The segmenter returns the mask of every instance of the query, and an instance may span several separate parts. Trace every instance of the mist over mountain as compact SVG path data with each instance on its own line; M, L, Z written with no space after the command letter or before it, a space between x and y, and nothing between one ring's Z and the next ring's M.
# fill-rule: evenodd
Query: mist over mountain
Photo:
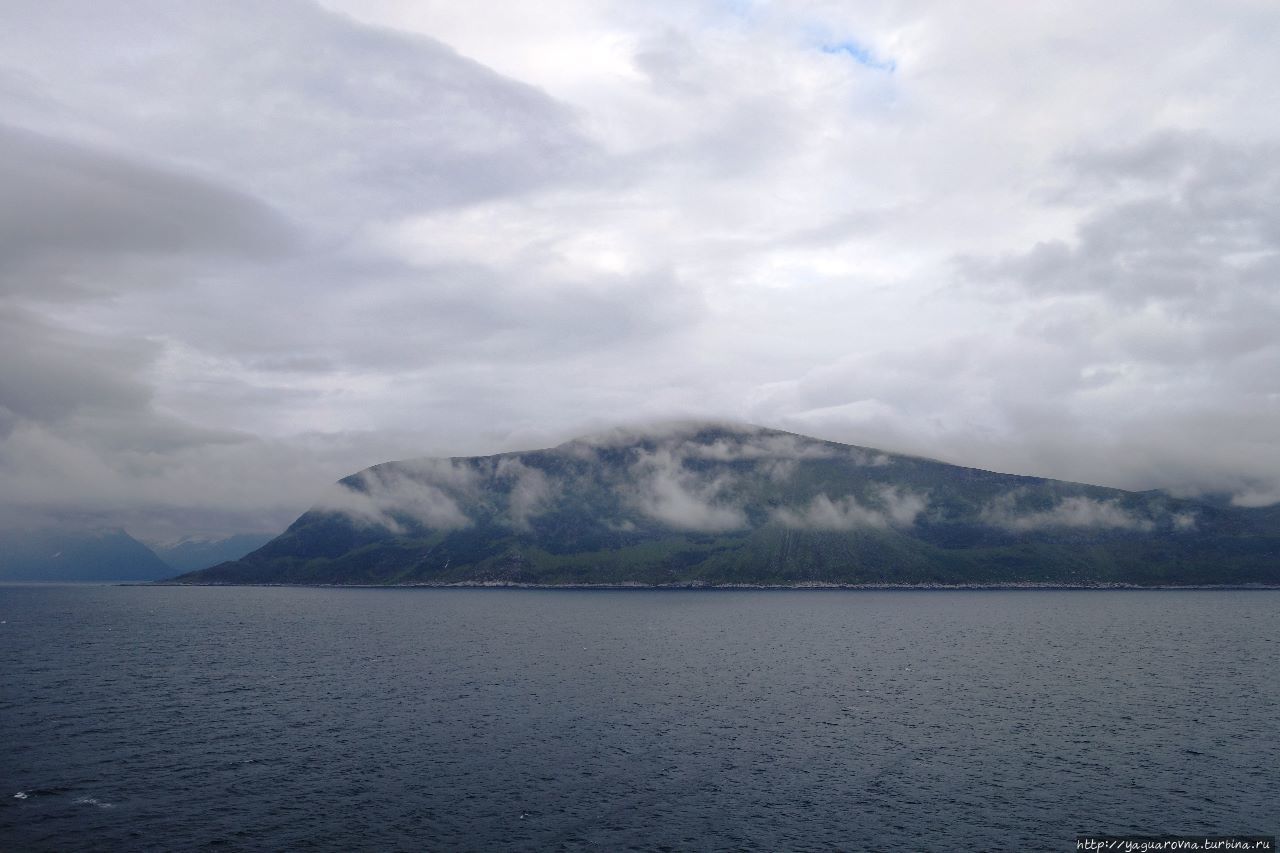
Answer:
M1178 499L1162 492L1137 492L968 468L773 430L732 424L682 423L637 430L620 429L574 440L553 448L480 457L408 460L374 466L340 481L283 534L245 558L181 577L184 582L216 583L449 584L966 584L970 583L1161 584L1280 583L1280 530L1273 513Z
M173 569L146 546L121 529L93 530L57 528L30 529L0 529L0 581L144 581L161 579L172 575Z
M187 537L178 541L153 545L152 550L168 565L177 571L188 572L206 568L228 561L237 559L257 549L276 537L272 534L236 534L222 537Z

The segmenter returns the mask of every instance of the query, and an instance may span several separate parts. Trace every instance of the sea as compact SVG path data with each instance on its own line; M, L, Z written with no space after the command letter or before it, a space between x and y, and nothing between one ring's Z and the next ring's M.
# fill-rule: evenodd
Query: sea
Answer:
M1276 834L1280 827L1280 591L858 590L780 591L280 588L10 585L0 587L0 850L883 851L1074 851L1077 834Z

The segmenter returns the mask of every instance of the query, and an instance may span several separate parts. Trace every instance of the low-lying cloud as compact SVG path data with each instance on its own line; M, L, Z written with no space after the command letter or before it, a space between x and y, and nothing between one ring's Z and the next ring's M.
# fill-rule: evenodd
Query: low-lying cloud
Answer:
M886 486L881 489L871 505L860 502L855 496L849 495L833 500L824 493L815 497L802 509L779 508L772 513L772 520L786 527L797 529L844 531L862 528L910 527L929 504L927 496L893 487Z
M733 483L733 478L726 473L707 478L685 468L680 458L665 449L641 454L630 468L636 485L625 487L637 509L649 517L677 528L708 532L720 532L743 528L747 525L747 517L742 509L727 502L723 495Z
M483 517L519 531L529 531L532 520L549 508L560 493L563 485L511 455L477 460L422 458L376 466L330 488L313 509L343 514L359 525L378 525L398 534L409 532L403 522L412 522L429 529L446 531L471 526ZM505 494L505 507L492 517L484 508L496 494Z
M446 464L434 466L434 470L447 475L438 483L428 481L420 475L414 476L398 469L383 466L365 471L357 476L355 486L339 482L323 496L314 509L343 514L357 524L383 527L396 534L407 532L404 521L412 521L432 530L451 530L469 526L473 522L461 509L457 501L447 491L451 477L448 469L454 467Z
M891 464L892 460L887 454L740 423L709 420L680 420L613 428L570 441L564 448L585 458L592 458L594 449L626 447L638 443L652 444L677 459L730 463L744 461L796 462L805 460L838 459L869 467L881 467Z
M527 531L531 526L531 519L539 515L549 508L560 492L561 486L539 469L531 467L514 457L502 457L495 463L493 475L496 480L505 482L508 490L507 503L507 520L516 530Z
M988 524L1012 531L1030 531L1048 528L1121 529L1149 532L1155 528L1154 522L1125 509L1117 501L1101 500L1078 496L1063 498L1050 509L1031 511L1019 510L1017 506L1018 495L1004 495L984 508L980 517Z
M708 444L689 442L681 446L682 451L690 458L729 462L748 460L771 460L783 462L817 459L842 459L863 466L878 467L890 464L892 459L886 454L814 440L802 436L770 432L746 435L735 441L719 438Z

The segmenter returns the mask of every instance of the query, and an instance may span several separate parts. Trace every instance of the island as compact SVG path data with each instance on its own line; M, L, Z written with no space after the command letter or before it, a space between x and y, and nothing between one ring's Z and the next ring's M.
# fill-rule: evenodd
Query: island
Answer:
M1079 587L1280 586L1280 509L1232 506L1226 499L1185 499L1160 491L1133 491L983 470L736 423L680 423L642 429L614 429L545 449L478 457L430 458L382 463L341 480L279 536L243 558L182 575L171 582L189 584L735 587L908 586L1056 586Z

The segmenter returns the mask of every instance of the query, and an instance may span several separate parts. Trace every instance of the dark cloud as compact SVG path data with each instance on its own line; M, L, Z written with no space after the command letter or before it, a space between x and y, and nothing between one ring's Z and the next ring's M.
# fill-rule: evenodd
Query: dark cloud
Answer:
M366 26L301 0L262 4L242 0L190 3L180 9L158 0L142 0L123 14L95 3L63 5L27 1L9 12L25 24L0 36L7 64L38 67L56 87L62 107L148 143L171 159L198 162L272 202L350 225L361 217L460 204L581 173L594 155L569 110L535 89L500 76L433 39ZM53 44L68 57L52 65L47 52Z
M121 341L115 337L80 333L51 324L38 315L0 304L0 400L12 420L55 422L86 410L118 412L133 410L148 404L152 391L141 375L155 356L155 347L144 342Z
M1072 155L1066 162L1076 201L1088 200L1097 205L1079 226L1074 241L1044 241L1026 252L995 260L965 258L961 265L969 277L980 282L1009 282L1032 294L1097 294L1128 307L1157 300L1213 317L1248 302L1251 295L1269 295L1280 272L1280 213L1273 201L1280 188L1280 148L1273 144L1232 145L1203 134L1165 134L1133 146Z
M25 25L0 32L0 97L16 126L0 126L0 183L7 203L0 212L0 431L0 503L7 512L68 517L88 513L143 527L212 527L262 511L282 525L325 483L388 454L417 455L432 441L338 431L319 444L295 434L318 408L352 404L342 384L372 370L412 371L445 359L497 358L538 346L569 351L655 328L622 296L653 288L645 274L602 289L618 295L575 294L570 282L527 287L475 265L425 268L363 250L352 230L391 215L435 210L589 174L596 155L571 110L533 88L499 75L433 39L370 27L305 2L168 5L143 1L122 12L91 4L22 3L10 12ZM275 418L295 435L286 445L260 434Z
M276 213L256 199L193 177L16 128L0 125L0 185L4 185L6 202L0 209L0 263L7 272L4 281L12 288L46 289L50 284L49 267L81 259L101 262L104 256L119 256L131 253L269 255L290 244L290 229Z

